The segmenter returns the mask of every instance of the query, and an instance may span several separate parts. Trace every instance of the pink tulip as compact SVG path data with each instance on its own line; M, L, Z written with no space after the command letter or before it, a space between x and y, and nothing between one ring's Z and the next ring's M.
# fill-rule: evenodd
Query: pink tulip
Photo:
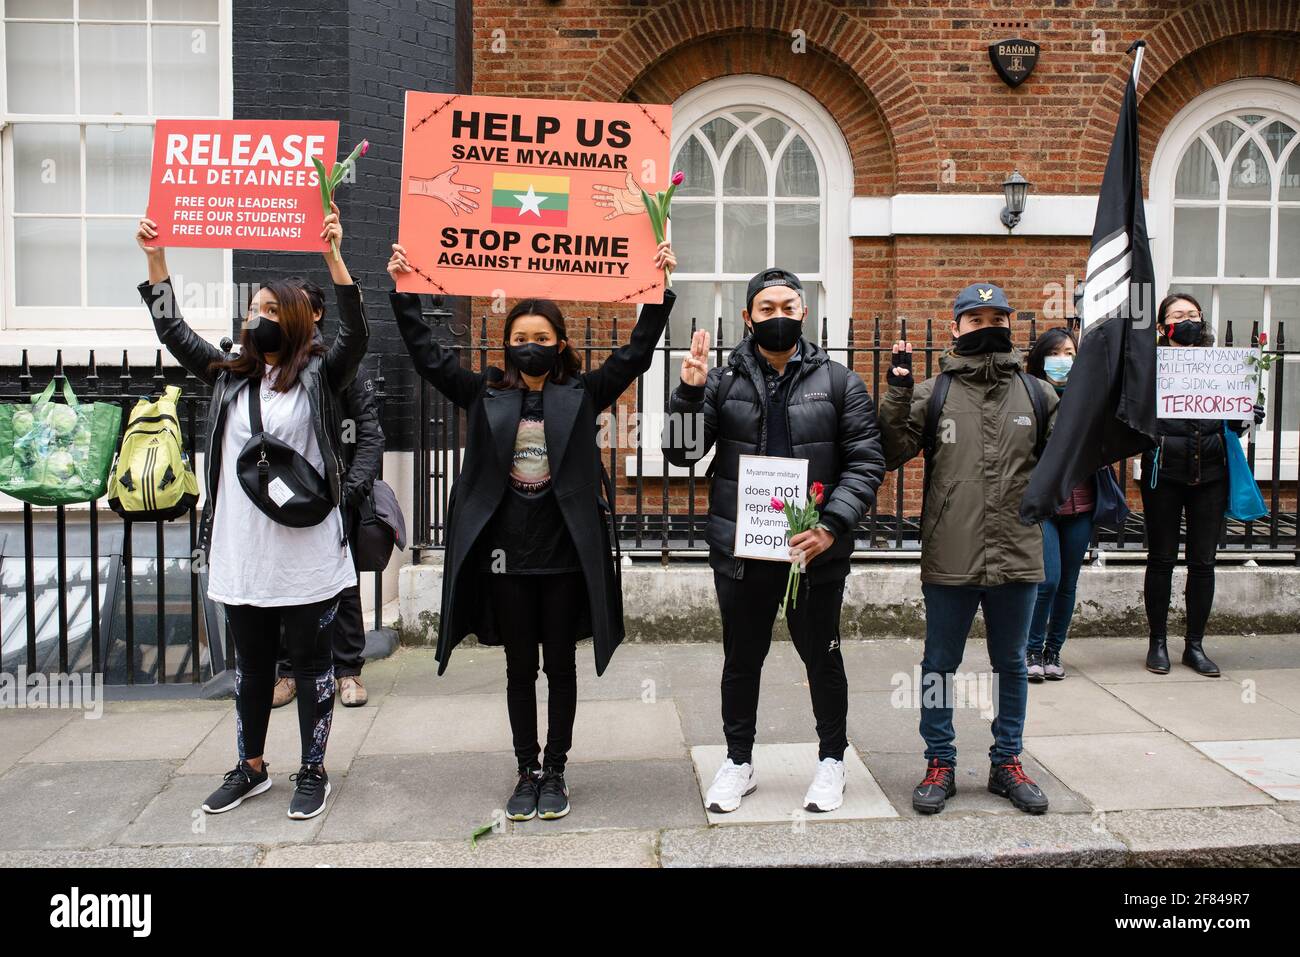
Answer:
M363 140L361 146L360 155L364 156L368 150L370 144L369 144L368 140Z
M680 186L684 181L684 172L679 170L675 172L671 178L671 184L674 186Z
M774 511L784 511L784 503L775 497L772 497L770 501Z

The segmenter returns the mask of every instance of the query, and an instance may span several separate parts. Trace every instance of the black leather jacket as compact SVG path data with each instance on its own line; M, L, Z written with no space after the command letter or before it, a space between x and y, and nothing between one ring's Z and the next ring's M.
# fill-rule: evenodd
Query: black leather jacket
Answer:
M149 310L157 335L172 356L190 373L213 388L207 414L206 464L205 469L207 496L200 525L197 547L205 552L209 547L215 498L218 493L225 414L244 383L226 370L212 371L211 366L227 356L192 330L182 317L169 277L156 285L144 281L137 288ZM312 356L299 378L308 395L313 414L315 431L333 501L337 504L341 499L344 465L341 443L338 394L351 385L366 351L369 333L358 285L334 285L339 308L340 330L324 356Z

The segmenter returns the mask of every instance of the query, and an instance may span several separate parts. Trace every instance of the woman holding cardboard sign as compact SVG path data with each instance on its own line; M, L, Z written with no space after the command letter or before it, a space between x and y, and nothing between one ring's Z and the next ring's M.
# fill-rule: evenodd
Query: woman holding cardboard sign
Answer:
M1186 640L1181 662L1204 676L1217 677L1220 669L1204 652L1202 644L1214 596L1217 541L1228 500L1228 440L1224 420L1158 418L1157 446L1141 456L1141 487L1149 549L1144 585L1144 600L1150 633L1146 669L1156 674L1167 674L1171 668L1167 648L1167 620L1170 602L1172 573L1177 557L1182 519L1186 519ZM1158 306L1157 323L1161 346L1213 347L1215 334L1196 300L1188 293L1171 293ZM1228 419L1227 428L1238 436L1246 430L1248 422ZM1263 422L1264 407L1254 406L1255 423Z
M449 500L437 659L441 675L456 644L472 631L483 644L504 644L507 664L507 701L519 779L505 809L510 820L563 817L570 810L564 772L577 707L575 641L593 636L597 674L602 674L624 633L619 570L615 560L607 496L614 494L601 464L597 417L648 369L675 300L674 292L667 288L662 304L644 304L629 342L614 351L599 369L583 372L579 355L568 341L564 318L554 301L523 299L506 316L503 333L504 369L491 366L478 373L462 367L457 353L440 346L422 320L419 295L394 292L390 296L399 329L418 373L468 414L468 433L461 473ZM547 745L539 763L535 691L540 645L548 684ZM412 270L402 246L394 244L388 270L394 279ZM677 260L666 241L655 251L655 266L670 272Z
M148 280L138 286L162 343L185 369L213 388L207 415L206 501L199 539L199 553L207 557L209 598L222 604L234 645L238 762L202 806L204 812L221 814L272 786L264 754L282 628L297 679L301 761L288 814L295 819L313 818L323 810L330 786L324 766L335 689L331 639L338 623L339 594L356 582L339 507L341 491L340 419L336 396L350 384L366 351L368 333L360 293L342 260L324 249L339 305L340 335L327 347L315 337L314 314L306 293L297 281L274 280L263 283L250 304L237 355L230 357L197 335L181 317L162 247L150 245L158 234L154 221L141 219L136 237L148 260ZM337 246L343 238L336 206L323 224L321 241Z

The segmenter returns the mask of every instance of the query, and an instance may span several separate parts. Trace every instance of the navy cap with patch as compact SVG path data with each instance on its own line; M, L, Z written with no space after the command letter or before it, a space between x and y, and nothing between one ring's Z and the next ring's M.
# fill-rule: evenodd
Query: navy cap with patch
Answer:
M953 318L956 322L962 314L986 307L990 307L1009 314L1015 311L1009 304L1002 289L996 285L983 283L975 283L964 288L958 293L953 306Z

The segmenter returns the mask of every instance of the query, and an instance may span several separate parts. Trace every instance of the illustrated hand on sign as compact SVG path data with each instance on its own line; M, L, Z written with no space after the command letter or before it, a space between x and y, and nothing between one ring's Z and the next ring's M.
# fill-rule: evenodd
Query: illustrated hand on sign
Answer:
M478 209L479 204L466 196L481 193L480 188L472 185L455 183L451 177L460 170L457 164L431 178L410 178L408 192L414 195L430 196L444 203L458 216L462 211L468 213Z
M629 172L626 179L626 186L622 187L603 184L594 184L592 198L595 206L612 210L603 218L607 221L626 214L640 214L645 212L645 207L641 199L640 189L633 175Z

